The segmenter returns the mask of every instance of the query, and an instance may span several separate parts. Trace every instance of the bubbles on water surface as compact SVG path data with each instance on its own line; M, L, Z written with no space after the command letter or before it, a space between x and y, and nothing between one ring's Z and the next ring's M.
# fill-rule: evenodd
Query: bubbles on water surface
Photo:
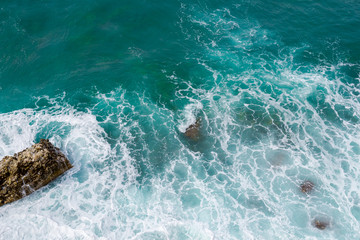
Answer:
M206 138L213 139L209 147L216 157L206 159L222 162L218 156L225 155L224 159L230 159L231 167L222 169L230 180L224 189L230 189L230 199L236 200L248 210L253 202L259 212L273 208L277 217L273 219L277 226L287 226L295 231L292 236L305 236L310 233L305 230L312 220L308 217L317 209L322 209L324 215L338 216L342 221L351 222L346 213L351 205L345 198L350 192L343 187L356 179L354 175L349 176L347 168L349 160L357 166L351 146L355 146L352 140L358 136L358 113L359 103L354 85L344 83L345 76L340 63L334 66L304 66L297 68L293 59L307 47L295 49L281 49L282 54L278 55L265 51L258 55L255 50L257 46L251 41L243 41L244 49L255 51L250 56L244 50L231 51L235 46L228 41L208 41L208 39L233 39L250 26L225 11L217 10L208 15L196 14L194 9L188 21L196 25L191 34L186 30L190 40L202 46L203 56L198 58L198 63L209 71L209 78L206 84L210 82L215 85L210 91L192 91L196 99L202 99L203 110L207 117ZM300 195L299 186L302 180L316 178L317 191L311 193L308 199ZM297 204L308 206L300 213L302 221L297 221L296 210L292 216L285 213L283 207L290 209ZM242 193L250 194L252 183L254 192L263 200L250 201L240 197ZM217 27L225 19L230 20L226 23L230 25L232 17L238 23L231 28ZM243 184L237 191L234 183L240 175L245 175L247 179L237 180ZM276 180L273 186L274 192L268 190L270 179ZM291 226L281 220L281 215L290 220ZM340 233L330 232L328 236L335 236ZM346 223L336 223L347 229ZM262 32L261 28L254 27L254 31ZM276 48L283 48L279 40ZM277 57L273 65L268 61ZM347 234L355 236L353 229ZM263 42L259 45L265 49L266 44ZM234 68L243 73L233 73ZM340 206L345 212L335 210ZM340 188L346 191L339 193ZM260 207L264 202L265 208Z
M184 61L190 62L195 73L187 75L167 69L178 82L172 104L178 107L171 109L153 101L147 94L128 92L120 88L108 93L98 93L93 96L87 109L80 110L66 102L66 98L41 98L34 109L24 109L0 115L0 155L13 154L43 137L49 138L67 154L75 167L56 182L22 200L1 209L0 236L26 238L22 233L31 230L32 236L77 239L272 239L335 238L340 236L357 237L359 230L357 226L359 199L356 195L360 167L357 160L359 154L358 125L359 102L356 93L356 82L342 76L340 66L305 66L298 70L292 58L306 48L288 49L273 35L254 21L235 17L229 9L218 9L210 13L189 8L182 9L180 26L190 43L199 47L200 51L188 52ZM193 142L183 137L183 133L200 118L202 137ZM299 189L303 181L312 181L315 189L304 195ZM328 221L329 227L320 232L316 228L316 221ZM197 72L204 78L195 80Z

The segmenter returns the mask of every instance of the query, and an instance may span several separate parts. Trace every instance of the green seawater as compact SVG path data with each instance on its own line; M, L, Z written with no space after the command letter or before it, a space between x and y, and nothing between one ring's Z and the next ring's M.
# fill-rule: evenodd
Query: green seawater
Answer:
M360 162L360 2L353 0L304 1L228 0L129 1L125 0L34 1L2 0L0 9L0 157L13 154L47 137L68 156L74 168L47 186L21 200L0 208L0 239L180 239L360 239ZM198 139L191 139L183 133L198 120L200 124ZM304 181L313 181L314 189L308 194L301 193L300 186ZM323 231L315 227L316 219L327 225Z

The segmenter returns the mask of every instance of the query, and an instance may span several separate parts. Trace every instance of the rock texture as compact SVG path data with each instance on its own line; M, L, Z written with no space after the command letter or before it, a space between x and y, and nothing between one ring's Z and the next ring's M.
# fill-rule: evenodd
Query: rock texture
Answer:
M313 223L314 227L315 227L320 230L323 230L327 228L329 224L328 222L318 220L314 220Z
M190 139L195 141L199 140L200 136L200 119L197 119L195 123L190 125L186 130L185 132L185 136Z
M12 156L5 156L0 162L0 206L17 200L30 194L41 187L46 185L72 167L68 159L60 151L60 150L52 145L49 140L41 139L40 142Z
M314 187L314 183L313 183L310 181L307 181L303 182L300 186L302 192L308 194L312 191Z

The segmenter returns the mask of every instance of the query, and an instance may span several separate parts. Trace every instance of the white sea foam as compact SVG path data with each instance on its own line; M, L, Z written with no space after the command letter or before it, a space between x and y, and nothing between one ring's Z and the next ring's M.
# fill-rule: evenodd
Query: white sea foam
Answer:
M195 123L202 108L203 107L200 101L194 101L194 103L189 104L184 107L184 110L181 111L179 119L179 123L178 128L180 132L184 133L189 126Z
M320 236L318 231L311 226L311 221L316 217L326 216L331 222L330 229L320 235L332 239L345 225L353 224L353 231L357 230L356 220L347 218L360 200L355 194L359 190L356 183L360 168L351 147L352 142L359 144L355 125L350 129L340 130L326 123L313 107L307 105L306 100L301 101L286 95L295 104L302 108L312 109L312 117L305 117L302 112L293 112L256 88L242 91L240 95L234 95L221 85L209 90L186 88L196 96L176 113L154 104L144 96L138 96L142 106L133 106L128 102L126 94L120 89L108 94L98 94L96 98L98 102L89 112L80 112L58 100L53 102L56 106L47 110L25 109L0 115L3 136L8 137L11 141L2 140L1 147L4 154L11 154L33 143L39 135L47 136L68 155L75 167L54 183L22 200L3 207L0 212L2 237L8 239L16 238L31 239L33 235L40 239L50 238L79 239L263 239L270 238L315 239ZM266 141L266 135L255 145L243 145L240 133L246 127L237 117L234 106L243 100L242 94L246 91L284 114L281 120L285 126L284 131L288 131L289 145ZM210 155L190 148L178 135L176 128L182 132L195 121L199 113L203 119L210 143ZM172 144L172 149L164 158L164 172L160 174L150 168L155 155L150 155L163 140L164 135L167 140L167 145ZM313 195L307 197L299 192L299 184L306 179L314 181L316 185ZM148 178L148 183L136 182L141 173L137 167L138 161L144 161L153 176ZM342 162L349 163L349 171L342 170L340 162L330 153L330 149L337 150ZM121 133L113 137L104 128L108 123L115 125ZM178 97L188 99L189 94L179 90ZM303 134L296 128L290 128L293 123L305 129ZM150 133L157 145L152 145L146 138ZM271 115L265 103L264 113ZM323 139L328 139L328 147L322 143ZM353 108L358 107L356 103L348 102ZM14 136L21 139L19 147ZM349 232L347 236L356 236L355 232ZM322 163L321 159L327 159L326 164ZM223 80L234 80L229 76ZM50 133L44 133L44 128L48 129ZM255 121L254 125L263 124ZM136 154L141 150L144 154Z
M256 35L258 31L264 37L262 46L280 44L272 38L266 37L268 33L257 26L243 25L241 31L233 32L235 28L219 27L218 23L231 25L233 19L217 11L211 14L203 15L192 8L188 8L191 13L187 17L208 32L208 40L196 27L196 32L190 33L188 28L184 33L190 37L199 34L197 38L193 37L194 41L204 48L207 55L195 60L209 72L208 82L213 82L216 87L209 90L188 89L197 101L201 100L205 115L209 119L207 129L210 138L217 139L228 160L232 159L231 167L220 167L215 163L219 158L219 147L211 146L217 154L202 168L210 168L215 165L224 172L219 171L213 176L226 176L226 184L214 183L215 179L210 175L205 175L205 186L200 187L205 193L211 189L212 194L221 193L222 197L233 204L221 205L221 200L216 200L216 205L208 208L225 210L229 207L228 215L224 215L223 221L217 222L219 215L211 221L215 226L210 229L224 229L222 237L228 239L242 239L246 233L246 239L316 239L320 237L332 239L345 234L349 237L358 237L357 220L352 217L351 208L359 204L356 183L360 165L357 163L359 140L359 102L356 94L348 95L357 90L341 81L343 77L339 69L343 63L333 66L311 66L306 69L294 67L294 56L304 50L307 46L291 50L283 49L289 55L281 55L273 66L268 67L267 56L258 58L244 54L242 58L227 48L221 47L222 38L231 38L245 49L253 49L255 43L250 39L242 38L241 32L249 31ZM268 130L261 136L250 146L242 144L244 129L250 129L259 126ZM311 220L325 216L330 222L330 230L321 233L311 226ZM311 197L302 196L298 186L306 179L314 180L316 187ZM258 62L261 68L252 67L240 73L232 74L226 69L232 66L251 65L250 61ZM238 109L248 109L248 114L240 118L236 116ZM256 119L254 108L261 110L265 113ZM178 96L185 98L190 95L180 89ZM324 113L324 105L335 114L332 116ZM261 122L263 117L272 117L272 123ZM203 194L202 208L207 208L206 203L207 195ZM233 224L232 214L240 214L236 218L238 222ZM212 60L219 59L219 64L215 67ZM238 91L235 95L228 86ZM280 133L271 135L275 128ZM325 91L326 97L322 98L321 91ZM237 19L238 24L248 24ZM246 103L247 99L253 100L254 103ZM248 88L236 87L245 84ZM329 72L338 77L331 78ZM316 103L311 103L312 95ZM187 179L191 178L187 169ZM180 115L183 122L186 117ZM280 140L275 138L280 135Z
M96 221L96 216L102 215L101 210L111 209L111 202L104 204L104 199L108 199L112 195L111 190L117 186L124 187L123 182L132 183L137 174L131 162L126 145L120 141L118 145L122 155L114 155L114 150L106 140L106 134L94 115L90 113L79 112L67 105L61 106L61 102L47 110L39 110L25 109L0 115L2 139L1 143L2 155L11 155L15 152L19 151L35 142L37 137L47 137L67 155L75 167L58 180L56 186L45 187L23 200L2 207L1 220L2 237L8 236L10 233L23 239L43 238L64 239L100 239L98 227L105 221L101 217ZM33 225L27 225L24 221L24 216L34 216L34 218L27 218ZM25 211L25 215L17 214ZM113 159L118 159L114 163Z
M354 117L359 118L360 106L357 95L351 95L352 87L341 82L341 75L337 78L330 78L327 72L338 74L338 66L315 66L310 70L303 71L294 67L293 56L300 49L285 49L279 60L270 64L267 59L272 56L250 56L245 52L257 45L266 46L279 44L269 33L258 25L236 19L228 9L218 10L210 14L197 15L199 9L184 9L184 19L213 34L208 40L202 35L195 36L187 27L185 33L203 49L202 56L188 54L188 58L210 73L203 82L212 86L192 84L183 79L186 87L177 91L175 102L182 108L172 111L140 94L130 94L119 88L107 94L98 93L93 100L97 103L84 113L65 103L63 97L53 99L45 97L51 106L47 108L24 109L0 115L0 156L12 154L32 144L40 137L48 137L67 154L75 167L55 182L20 201L4 206L0 209L0 239L117 239L354 239L359 238L359 186L360 166L358 159L360 153L359 122L339 113L340 105ZM180 136L198 118L202 119L203 139L192 145ZM316 218L323 218L330 222L329 228L321 232L310 224ZM307 195L300 192L299 185L306 179L315 183L314 191ZM240 54L224 47L223 39L230 39L234 48L245 50ZM323 112L322 103L334 111L334 119ZM241 72L227 70L234 67L243 67ZM350 98L340 92L341 87L349 92ZM175 72L169 78L181 81ZM256 67L250 67L253 61L258 63ZM328 91L322 99L321 91ZM314 103L308 100L313 95Z

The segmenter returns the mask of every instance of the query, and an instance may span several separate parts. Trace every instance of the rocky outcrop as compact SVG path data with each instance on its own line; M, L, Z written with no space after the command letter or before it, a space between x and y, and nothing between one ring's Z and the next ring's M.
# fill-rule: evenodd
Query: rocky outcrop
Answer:
M327 228L329 224L329 223L325 221L321 221L316 219L313 221L313 226L320 230L323 230Z
M301 192L302 191L304 193L308 194L312 191L314 187L314 183L313 183L310 181L306 181L304 182L300 185Z
M68 159L60 151L60 150L52 145L49 140L41 139L40 142L12 156L5 156L0 162L0 206L17 200L30 194L41 187L46 185L72 167Z
M185 136L190 139L195 141L199 140L200 136L200 119L197 119L195 123L190 125L186 130L185 132Z

